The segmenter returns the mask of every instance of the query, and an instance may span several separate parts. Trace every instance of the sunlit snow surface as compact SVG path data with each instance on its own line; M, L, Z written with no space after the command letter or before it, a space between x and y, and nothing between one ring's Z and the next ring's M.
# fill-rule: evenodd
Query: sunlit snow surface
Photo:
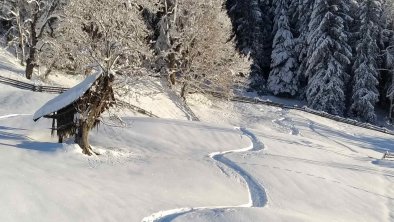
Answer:
M78 147L72 144L59 145L50 135L51 121L45 120L34 123L32 114L55 95L25 91L1 85L0 98L0 221L127 221L138 222L158 212L165 212L169 215L161 221L185 222L294 221L394 221L394 171L392 161L380 160L386 150L394 151L392 136L339 123L296 111L287 111L272 107L214 101L196 95L189 100L191 107L203 122L199 123L178 120L138 118L130 114L124 115L125 126L116 127L108 120L92 133L91 143L103 155L91 157L83 156ZM156 105L155 114L172 118L185 118L173 103L163 93L160 100L152 100ZM266 193L266 203L250 208L250 187L245 180L246 174ZM229 165L219 163L211 157L221 155ZM253 142L260 141L264 149L252 150ZM246 134L239 129L244 129L252 134ZM142 106L149 106L144 99Z

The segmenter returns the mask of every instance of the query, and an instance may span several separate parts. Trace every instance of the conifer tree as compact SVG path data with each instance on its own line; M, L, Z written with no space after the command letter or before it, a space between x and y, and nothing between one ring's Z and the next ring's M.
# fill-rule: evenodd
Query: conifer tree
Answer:
M375 106L379 99L378 82L379 75L378 66L379 49L377 41L379 37L380 26L379 28L380 15L382 14L381 2L378 0L365 0L360 3L358 18L360 22L359 32L357 33L356 54L352 72L353 72L353 84L351 104L349 114L351 116L364 121L372 122L376 122Z
M391 123L393 123L394 105L394 21L393 17L394 13L394 2L391 0L380 0L382 3L382 14L380 22L381 29L379 41L379 45L382 50L381 55L384 55L382 64L381 64L383 70L380 74L380 79L379 87L380 99L379 103L384 108L388 110L388 116Z
M349 0L316 0L314 6L309 27L308 45L308 57L306 74L308 78L308 84L306 94L307 101L310 107L314 109L325 111L332 114L339 115L343 115L346 107L345 98L346 85L349 79L348 71L348 67L351 62L352 52L348 42L347 26L347 22L351 19L348 14L349 8Z
M300 82L300 88L304 88L306 83L305 83L305 74L307 67L307 58L308 50L307 39L309 32L309 25L314 4L315 0L293 0L290 5L289 12L290 17L292 22L293 29L293 33L295 38L296 45L295 46L295 54L297 57L299 65L298 64L297 72L298 78ZM301 89L298 90L301 91Z
M271 67L271 71L268 80L268 88L276 95L289 95L293 96L297 93L298 89L298 79L296 73L297 65L297 61L294 55L294 48L295 44L293 35L290 27L288 15L289 0L274 0L275 12L273 39L273 49L271 57L272 59Z
M264 88L266 79L270 70L270 60L272 41L272 23L270 7L271 7L271 0L228 0L227 5L228 13L232 21L234 34L237 48L239 51L245 55L249 55L253 61L251 69L251 87L260 90Z
M273 37L272 39L273 21L272 0L259 0L260 11L262 12L261 17L261 22L262 26L260 35L258 36L260 44L262 45L262 50L258 57L259 73L266 79L267 79L269 75L271 62L270 60L270 56L272 53L272 45Z
M252 56L262 50L262 46L260 45L259 38L261 34L262 22L262 13L260 9L259 4L257 0L248 0L244 1L236 0L231 0L227 2L228 12L232 20L233 24L234 32L236 40L236 46L244 55L252 54Z

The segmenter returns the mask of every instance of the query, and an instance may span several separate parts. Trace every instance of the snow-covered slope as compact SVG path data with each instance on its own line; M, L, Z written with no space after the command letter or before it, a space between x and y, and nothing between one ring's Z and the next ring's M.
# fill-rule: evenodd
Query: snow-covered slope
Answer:
M43 83L47 84L51 84L56 86L71 87L76 85L85 79L85 75L78 75L74 76L68 75L54 71L46 78L42 75L40 76L37 71L33 76L32 80L27 80L25 77L25 67L21 66L18 61L11 53L4 49L0 47L0 76L10 78L21 81L29 83L43 84Z
M215 101L199 96L190 99L191 107L203 122L199 123L180 120L137 118L128 113L122 114L127 125L120 127L107 120L96 130L92 132L91 142L103 155L92 157L85 156L72 144L57 144L50 134L51 122L44 120L34 124L32 114L55 95L25 91L0 85L0 221L143 221L203 222L268 221L394 221L394 162L379 160L385 150L394 151L392 136L351 126L303 113L270 107ZM160 115L173 118L185 119L184 112L173 103L168 93L160 93L160 100L142 99L136 101ZM153 103L161 105L156 108Z
M222 123L227 122L249 128L264 142L266 149L264 153L249 155L230 155L229 158L260 180L268 194L268 206L260 210L253 210L244 212L206 212L206 216L193 219L193 214L185 215L173 221L262 221L266 219L270 221L292 221L296 219L300 221L394 221L394 163L389 161L375 161L381 158L385 149L394 152L393 137L344 124L339 124L333 121L295 111L289 112L278 108L240 104L228 104L219 102L208 111L202 109L198 113L203 119ZM213 120L207 113L219 113L223 113ZM244 115L237 115L233 113L241 113Z
M122 128L102 126L92 139L92 143L98 148L102 148L103 155L99 157L85 157L72 145L59 145L50 137L49 122L34 124L31 116L8 116L0 119L0 160L1 194L0 221L138 221L154 212L159 211L168 206L182 207L185 203L192 205L236 205L248 202L248 194L243 185L222 174L208 154L213 152L238 149L249 145L250 141L237 130L204 124L139 118L130 118L126 120L130 126ZM9 114L19 113L17 109L7 109ZM30 104L33 109L41 104ZM3 105L0 112L5 112Z

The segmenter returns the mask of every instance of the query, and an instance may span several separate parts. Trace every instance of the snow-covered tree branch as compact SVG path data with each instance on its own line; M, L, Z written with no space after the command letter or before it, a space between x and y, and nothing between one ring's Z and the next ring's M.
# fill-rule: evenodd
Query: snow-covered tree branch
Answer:
M4 0L2 7L3 18L11 20L13 25L11 28L12 30L11 35L11 39L18 42L17 48L20 49L20 58L22 66L26 61L26 78L31 79L33 74L34 68L38 67L37 60L39 52L38 48L40 44L43 44L43 40L46 28L57 19L59 10L65 3L63 0Z
M161 32L156 43L156 49L158 56L164 58L166 62L166 68L169 78L169 82L173 85L180 83L180 93L181 97L185 98L190 90L204 92L207 90L218 90L228 93L239 75L247 74L250 64L247 59L242 57L236 52L234 43L231 40L231 32L232 28L230 20L223 8L223 2L206 0L200 1L185 0L183 1L173 1L169 7L168 1L164 1L164 16L158 25Z

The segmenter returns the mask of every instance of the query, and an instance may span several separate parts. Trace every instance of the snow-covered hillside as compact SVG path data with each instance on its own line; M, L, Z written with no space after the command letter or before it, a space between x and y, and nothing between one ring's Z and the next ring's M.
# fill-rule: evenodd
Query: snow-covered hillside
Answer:
M153 119L137 117L129 113L121 113L127 125L120 127L106 120L91 137L92 144L103 155L90 157L81 154L80 149L72 144L57 144L50 134L51 122L44 120L34 123L32 114L55 95L42 93L35 93L1 85L0 96L0 221L168 221L179 222L292 221L394 221L394 162L380 160L386 150L394 152L393 137L388 135L336 122L296 111L288 111L277 108L212 100L201 96L195 96L189 100L192 108L202 122L187 121L184 112L164 93L134 101L143 107L149 107L154 114L173 119ZM10 63L8 67L0 65L0 75L19 75L12 70L15 64Z

